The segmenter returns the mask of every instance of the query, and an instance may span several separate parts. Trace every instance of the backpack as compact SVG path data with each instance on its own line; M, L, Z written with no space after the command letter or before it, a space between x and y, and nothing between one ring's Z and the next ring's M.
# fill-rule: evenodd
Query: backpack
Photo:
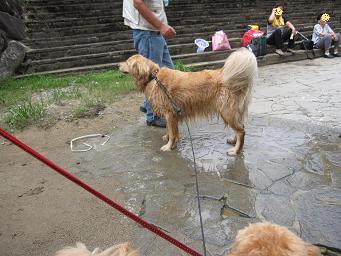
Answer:
M266 54L266 36L260 36L262 37L257 37L252 39L250 44L247 47L249 50L253 52L256 57L261 56L267 55Z
M314 47L314 42L306 37L302 34L299 31L298 33L302 38L301 50L302 49L304 49L306 52L307 58L310 59L314 59L315 57L315 52L313 51ZM313 52L312 53L312 57L310 56L309 55L309 51Z
M242 38L242 43L244 47L247 47L251 42L253 38L255 38L260 37L264 35L264 32L260 30L254 30L252 29L244 33L243 37Z

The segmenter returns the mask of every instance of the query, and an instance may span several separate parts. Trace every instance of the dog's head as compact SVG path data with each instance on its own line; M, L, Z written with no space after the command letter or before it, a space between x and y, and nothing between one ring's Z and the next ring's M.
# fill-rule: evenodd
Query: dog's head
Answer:
M120 71L125 72L123 73L128 73L134 77L137 86L140 91L144 91L145 87L150 80L150 75L151 77L152 72L159 70L160 68L159 66L150 60L146 58L141 55L133 55L124 62L120 63L119 67Z

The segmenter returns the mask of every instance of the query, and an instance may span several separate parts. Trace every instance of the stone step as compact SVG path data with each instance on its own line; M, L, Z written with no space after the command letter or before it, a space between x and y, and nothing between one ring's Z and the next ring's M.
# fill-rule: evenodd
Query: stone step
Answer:
M112 69L117 69L119 63L107 63L105 64L101 64L85 66L82 67L68 68L56 70L41 72L31 73L23 75L16 76L16 78L21 78L39 75L55 74L59 74L78 73L93 71L107 70ZM300 51L294 55L287 56L281 57L276 54L272 53L257 58L258 64L260 66L276 64L293 61L297 61L307 59L305 51ZM206 69L214 69L222 67L224 65L225 59L218 59L220 60L208 61L204 61L186 65L196 71ZM319 50L314 50L316 58L323 57L323 52ZM226 56L229 54L225 52Z
M46 7L28 9L28 20L35 20L44 22L45 20L52 19L61 20L64 18L84 18L105 16L120 17L122 13L122 8L108 8L108 6L104 4L104 9L101 9L101 5L96 5L96 8L90 8L87 6L82 5L81 9L73 6L70 6L71 11L61 10L62 11L49 10L45 10ZM228 6L224 4L220 6L216 4L212 6L194 6L186 5L182 7L177 6L177 9L173 9L169 8L166 13L171 21L174 18L180 17L197 16L198 11L200 15L204 14L209 15L221 15L225 13L238 12L240 13L241 7L236 7L236 5ZM292 7L292 11L296 11L296 8L300 8L303 10L308 10L316 12L320 12L319 11L323 5L321 3L317 4L309 4L309 6L297 4L295 7L288 6L288 13ZM272 4L268 6L261 5L261 6L248 7L249 10L250 11L242 14L247 15L251 13L264 12L268 13L272 6ZM88 11L84 12L83 7ZM243 7L246 9L247 7Z
M32 48L27 54L34 61L29 69L30 73L51 72L59 73L64 72L79 72L87 70L111 68L135 53L133 48L131 31L124 25L121 15L122 11L122 0L25 0L27 7L27 26L30 39L24 42ZM252 1L226 0L211 1L207 0L176 0L167 10L167 15L171 25L177 29L177 37L168 41L170 51L174 61L181 61L186 64L191 65L204 62L215 63L223 61L230 52L213 52L209 49L203 54L195 54L196 48L193 42L198 37L210 39L215 31L222 29L228 34L232 48L240 47L240 38L246 25L251 23L266 26L266 18L274 3L273 0L256 0ZM291 1L287 0L287 12L291 13L290 18L299 30L310 35L317 14L322 9L335 10L335 14L340 11L334 7L338 6L341 11L341 1L332 0L327 3L315 0L308 1L304 0ZM341 18L336 15L337 19L332 20L337 24L341 24ZM274 49L269 48L269 56Z
M133 49L133 41L131 40L113 41L74 45L33 50L29 50L27 53L28 58L35 59L46 59L48 58L55 59L63 57L83 55L91 54L112 52L117 51L121 51L125 49ZM210 31L212 32L205 33L189 34L181 35L169 41L168 44L172 50L176 47L184 53L187 53L187 51L193 52L197 49L194 43L194 38L205 38L209 41L211 37L214 33L214 31ZM229 37L230 43L233 48L241 46L241 37L244 31L240 30L235 30L233 31L226 31ZM307 26L300 30L307 35L311 34L312 26ZM178 52L173 51L176 55Z
M31 21L26 22L27 30L28 32L41 31L42 29L51 31L62 28L63 29L70 29L74 27L93 25L104 24L113 24L118 22L121 23L123 22L121 16L116 17L108 16L102 16L100 17L88 17L87 19L71 18L66 18L61 21L57 21L53 19L45 20L43 22L37 21ZM227 15L215 16L199 15L184 18L180 17L172 18L170 24L175 27L183 25L192 24L202 24L213 23L226 22L231 23L232 20L235 23L242 23L243 27L249 21L266 23L264 17L266 16L266 12L260 11L255 14L246 16L240 15L238 12ZM306 11L300 14L295 14L291 15L291 19L296 19L304 20L315 17L315 12L310 11Z
M65 11L68 10L72 11L94 9L94 7L97 9L104 9L111 8L113 9L118 8L122 9L122 1L114 2L116 1L103 0L91 1L85 0L87 1L50 1L46 2L46 1L41 2L37 1L26 1L28 10L31 8L40 11L47 10L51 12ZM228 2L224 1L220 1L197 3L191 3L192 1L183 2L177 1L167 7L167 11L172 11L182 9L192 10L195 9L203 8L207 9L207 7L212 8L238 8L255 7L270 8L274 5L273 1L230 1ZM321 4L321 2L317 1L296 1L295 5L287 4L287 7L302 6L308 7L313 4Z
M125 31L126 39L130 38L129 32L129 28L122 23L114 23L112 24L102 24L73 27L68 29L60 28L54 30L50 29L32 34L28 33L29 37L34 38L38 38L41 40L45 41L44 38L49 37L54 38L59 41L59 37L73 37L76 35L82 35L85 37L89 35L93 36L98 33L109 33L115 31L117 35ZM195 31L196 32L205 32L214 31L222 29L227 31L233 28L237 28L242 29L251 22L238 20L234 22L230 20L213 23L209 23L199 27L200 24L195 23L188 25L183 25L175 26L178 34L182 34ZM300 17L293 17L292 20L296 26L301 20L307 20ZM263 19L259 20L254 19L253 22L265 26L265 23Z
M33 61L28 71L29 73L36 72L40 72L59 69L72 68L79 66L87 66L106 63L114 63L121 62L125 60L130 56L137 53L134 49L129 49L131 50L126 50L83 55L79 56L70 56L59 58L36 60L38 61ZM169 46L170 52L174 61L179 60L186 64L200 62L203 57L206 61L208 59L213 60L219 58L219 56L224 55L224 52L215 52L209 51L202 54L197 54L194 44L184 44L180 45L173 45ZM298 40L296 43L296 48L299 49L300 47L300 43ZM269 52L273 52L275 50L271 47L269 47ZM235 45L240 45L237 39L233 41L238 43Z
M49 58L58 60L58 58L84 55L101 53L105 53L117 51L121 51L125 49L133 49L133 44L132 40L124 40L122 41L113 41L87 44L79 45L74 45L65 47L57 47L44 49L30 50L27 53L27 57L36 60L48 59ZM183 35L168 42L170 49L172 54L176 54L192 52L196 52L196 47L194 43L194 39L193 34ZM241 47L241 37L242 33L241 29L236 31L232 31L228 33L230 43L232 48ZM202 34L194 35L194 36L209 39L214 32L211 32L206 35ZM311 26L304 28L301 32L306 34L312 30ZM209 47L207 50L211 49Z

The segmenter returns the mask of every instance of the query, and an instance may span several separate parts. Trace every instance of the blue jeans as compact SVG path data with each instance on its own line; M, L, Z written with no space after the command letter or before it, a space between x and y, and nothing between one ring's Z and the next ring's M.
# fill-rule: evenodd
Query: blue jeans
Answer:
M155 31L151 31L139 30L134 29L133 34L134 46L138 53L156 63L161 67L165 66L173 69L174 65L170 56L166 41L160 32ZM146 99L144 101L144 106L147 111L146 114L146 120L151 123L154 119L154 114L152 109L150 105Z

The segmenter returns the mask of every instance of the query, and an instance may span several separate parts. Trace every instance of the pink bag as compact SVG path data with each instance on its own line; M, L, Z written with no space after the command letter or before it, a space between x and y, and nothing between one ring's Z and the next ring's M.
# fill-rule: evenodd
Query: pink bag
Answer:
M226 34L221 30L222 31L217 31L212 37L212 47L213 51L217 51L230 50L231 48L229 41Z

